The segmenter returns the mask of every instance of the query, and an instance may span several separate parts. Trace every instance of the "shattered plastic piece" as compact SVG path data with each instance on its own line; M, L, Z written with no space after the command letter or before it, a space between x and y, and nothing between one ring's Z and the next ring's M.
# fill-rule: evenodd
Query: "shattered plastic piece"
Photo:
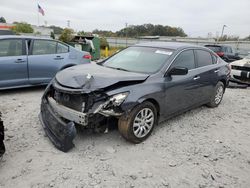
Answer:
M75 124L72 122L70 122L66 124L60 121L52 121L57 117L53 117L48 111L44 113L50 114L51 115L47 117L51 117L46 121L48 122L44 122L42 116L42 112L39 117L46 134L47 134L48 137L54 145L55 147L64 152L66 152L70 150L70 149L74 147L73 140L74 139L76 135L76 131ZM51 123L53 122L58 122L56 123Z
M2 157L2 156L5 152L5 146L3 142L4 138L4 129L3 122L1 118L1 111L0 113L0 157Z

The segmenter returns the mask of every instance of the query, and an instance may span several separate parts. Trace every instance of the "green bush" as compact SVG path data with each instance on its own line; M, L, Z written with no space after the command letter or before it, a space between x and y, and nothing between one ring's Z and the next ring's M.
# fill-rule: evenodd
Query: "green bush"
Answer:
M102 37L101 39L100 37L100 47L101 49L105 49L107 46L109 49L109 43L108 45L107 39Z
M66 43L71 41L73 39L73 35L74 31L72 29L66 28L65 28L59 38L59 40Z
M16 34L21 33L33 33L34 31L31 25L27 23L23 22L19 22L21 23L15 23L15 25L12 29L12 31L16 33Z

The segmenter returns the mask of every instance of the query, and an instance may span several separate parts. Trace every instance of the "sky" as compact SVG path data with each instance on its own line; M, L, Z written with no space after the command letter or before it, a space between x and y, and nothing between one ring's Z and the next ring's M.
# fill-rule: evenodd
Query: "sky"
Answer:
M21 21L27 22L34 25L38 25L38 10L37 6L38 2L45 12L45 16L39 15L39 21L40 25L44 24L46 21L48 25L57 25L63 27L67 27L67 20L70 20L70 27L78 31L91 31L96 29L116 31L125 27L125 22L129 25L139 25L147 23L166 25L183 28L186 34L191 37L207 37L209 32L214 36L221 34L223 25L226 25L224 34L245 37L250 35L250 0L175 0L37 0L0 0L0 17L3 16L8 22Z

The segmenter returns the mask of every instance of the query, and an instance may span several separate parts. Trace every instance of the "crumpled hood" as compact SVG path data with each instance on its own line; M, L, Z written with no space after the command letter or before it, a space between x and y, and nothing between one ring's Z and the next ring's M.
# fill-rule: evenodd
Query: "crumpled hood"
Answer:
M95 90L98 89L105 88L109 86L113 85L119 82L134 81L142 81L146 80L149 75L148 74L138 73L129 72L118 70L113 69L98 65L94 63L89 63L91 64L86 64L74 66L66 69L56 74L56 79L59 84L65 87L67 87L77 89Z
M231 63L229 64L232 65L239 66L250 67L250 59L241 59L243 60L238 60Z

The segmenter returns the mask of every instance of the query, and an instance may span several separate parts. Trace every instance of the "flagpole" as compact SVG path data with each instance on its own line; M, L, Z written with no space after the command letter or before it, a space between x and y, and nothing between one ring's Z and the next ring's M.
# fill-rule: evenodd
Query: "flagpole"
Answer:
M38 9L37 9L38 27L39 27L40 23L39 23L40 21L39 21L39 12ZM37 6L38 6L38 3L37 3ZM38 7L37 8L38 8Z

